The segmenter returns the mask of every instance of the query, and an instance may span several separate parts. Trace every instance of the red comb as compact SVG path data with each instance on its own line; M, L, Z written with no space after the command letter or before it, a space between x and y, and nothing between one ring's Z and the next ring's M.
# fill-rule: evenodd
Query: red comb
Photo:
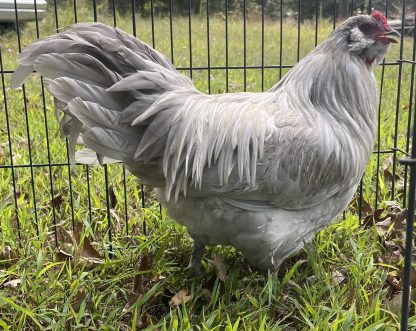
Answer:
M391 29L390 25L389 25L386 17L380 11L374 10L370 16L377 20L382 24L385 29L389 30Z

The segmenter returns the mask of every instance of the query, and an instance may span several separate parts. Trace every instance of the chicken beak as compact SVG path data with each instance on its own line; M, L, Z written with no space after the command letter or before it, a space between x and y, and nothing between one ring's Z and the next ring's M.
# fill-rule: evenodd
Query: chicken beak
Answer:
M399 43L401 36L399 32L393 29L390 30L383 34L383 37L387 39L392 43Z

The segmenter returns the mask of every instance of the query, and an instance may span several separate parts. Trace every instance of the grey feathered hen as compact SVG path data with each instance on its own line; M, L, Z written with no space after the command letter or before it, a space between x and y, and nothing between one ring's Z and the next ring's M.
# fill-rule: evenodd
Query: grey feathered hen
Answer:
M79 133L84 144L97 153L102 162L104 157L124 162L127 168L144 183L155 187L157 195L169 214L186 227L195 242L193 264L200 263L204 245L229 244L241 250L250 263L261 268L276 269L284 259L298 250L347 206L356 189L372 150L375 131L377 96L373 67L382 60L390 44L399 34L389 26L385 17L378 11L369 16L351 17L343 23L319 46L292 68L284 78L266 93L245 93L206 95L198 91L188 78L178 73L162 55L141 41L119 30L97 23L75 24L66 31L29 45L20 55L20 65L12 79L12 87L20 86L32 71L36 70L46 78L48 88L55 98L56 107L65 114L60 120L60 129L69 139L72 162ZM81 153L78 162L93 162L88 150Z

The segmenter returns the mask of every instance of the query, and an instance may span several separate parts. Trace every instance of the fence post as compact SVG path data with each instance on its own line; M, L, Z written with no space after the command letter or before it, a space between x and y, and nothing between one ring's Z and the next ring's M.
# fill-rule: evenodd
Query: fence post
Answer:
M401 331L408 331L408 325L411 284L412 257L413 243L413 234L415 209L416 187L416 106L414 106L413 132L412 137L412 149L411 156L404 159L399 160L400 163L410 167L410 175L408 203L408 212L406 226L405 260L405 264L403 278L402 309L401 316ZM405 61L412 63L413 67L416 64L415 61Z

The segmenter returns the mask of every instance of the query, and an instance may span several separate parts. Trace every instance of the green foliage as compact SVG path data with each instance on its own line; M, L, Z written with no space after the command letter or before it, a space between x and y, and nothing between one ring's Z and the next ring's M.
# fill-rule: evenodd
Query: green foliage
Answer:
M385 0L359 0L352 2L348 0L333 0L329 1L315 0L297 1L299 0L287 0L283 2L282 0L192 0L180 0L176 1L166 0L136 0L135 5L141 15L150 16L152 12L156 15L168 15L172 11L177 15L188 15L189 12L201 15L205 15L207 4L211 13L224 13L227 11L232 14L241 15L245 8L247 14L260 16L263 10L266 17L279 17L281 8L284 16L299 16L302 20L311 18L315 16L330 18L336 15L340 17L348 16L354 13L367 13L372 7L381 11L387 10L390 14L397 14L400 10L402 3L400 0L394 0L386 2ZM115 0L116 8L126 13L130 12L132 7L132 0ZM102 4L108 3L110 9L112 9L113 0L101 0Z

